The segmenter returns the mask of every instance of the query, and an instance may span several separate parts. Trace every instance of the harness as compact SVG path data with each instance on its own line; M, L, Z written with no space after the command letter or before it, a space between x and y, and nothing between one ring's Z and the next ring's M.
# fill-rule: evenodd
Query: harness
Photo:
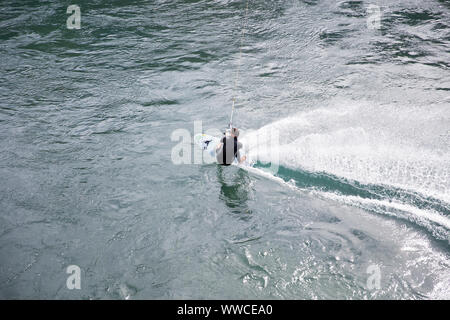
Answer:
M228 166L232 164L231 163L229 164L226 163L226 140L227 140L225 136L222 140L223 146L223 161L222 165ZM235 157L236 159L237 153L237 137L234 137L234 154L233 161Z

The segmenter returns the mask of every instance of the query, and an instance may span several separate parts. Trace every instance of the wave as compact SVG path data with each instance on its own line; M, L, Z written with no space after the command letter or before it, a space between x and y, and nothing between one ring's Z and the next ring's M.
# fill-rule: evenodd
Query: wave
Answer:
M255 164L253 168L269 173L296 188L369 210L408 220L426 228L438 239L450 241L450 169L448 165L450 161L446 130L449 126L449 116L442 105L427 106L427 109L410 106L399 107L391 105L373 106L365 102L333 101L336 106L327 106L298 114L292 117L277 121L252 132L247 132L242 140L250 158Z

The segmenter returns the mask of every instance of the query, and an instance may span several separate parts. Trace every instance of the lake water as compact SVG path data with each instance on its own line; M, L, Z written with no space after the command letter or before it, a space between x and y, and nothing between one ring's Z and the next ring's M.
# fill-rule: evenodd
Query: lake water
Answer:
M246 19L246 1L137 1L75 1L81 12L80 29L67 29L67 5L50 1L2 1L0 12L0 60L0 298L75 299L450 299L450 2L428 0L376 1L271 1L249 0ZM177 138L177 132L187 132L189 140L198 130L224 130L228 124L233 96L237 99L232 123L241 129L240 139L255 166L246 169L194 163L195 147L191 141ZM68 290L66 283L70 264L81 269L81 289ZM188 148L188 164L175 164L173 150L181 143ZM239 42L246 21L241 60Z

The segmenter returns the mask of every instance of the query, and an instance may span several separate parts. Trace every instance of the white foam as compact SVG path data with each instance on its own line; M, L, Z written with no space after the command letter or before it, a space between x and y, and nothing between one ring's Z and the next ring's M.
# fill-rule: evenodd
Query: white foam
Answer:
M450 230L450 219L447 218L432 210L426 210L420 209L411 205L405 204L390 200L384 200L372 199L364 198L356 196L345 196L333 193L321 192L321 195L326 197L332 199L351 205L356 205L365 208L385 208L384 212L388 214L391 210L390 209L398 210L412 214L414 217L430 221L438 224Z
M446 105L429 106L425 109L406 106L373 106L369 103L334 101L324 108L303 112L292 117L280 120L265 126L258 130L247 134L242 139L251 159L266 162L271 162L278 157L280 165L293 169L300 169L316 172L325 172L366 184L380 184L393 186L430 196L450 203L450 147L445 138L447 129L450 125L450 114ZM278 143L272 143L269 138L276 132L279 136Z
M382 211L383 213L388 215L397 216L395 211L400 211L408 213L412 215L412 217L420 219L424 222L433 222L450 230L450 219L432 210L426 210L415 207L411 205L391 200L384 200L364 198L358 196L344 195L333 192L325 192L320 190L299 188L289 181L285 181L281 178L277 177L270 173L262 169L249 167L245 167L246 170L255 174L265 177L299 192L311 194L319 197L333 200L347 205L356 206L364 209L375 210L378 212Z

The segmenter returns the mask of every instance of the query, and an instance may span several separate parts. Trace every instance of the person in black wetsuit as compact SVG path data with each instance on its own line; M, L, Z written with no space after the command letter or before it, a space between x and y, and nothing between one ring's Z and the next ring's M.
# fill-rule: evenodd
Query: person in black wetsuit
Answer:
M216 158L218 163L222 165L231 165L236 157L240 164L247 159L244 155L241 159L239 148L240 150L243 146L241 142L238 142L239 130L236 128L232 128L229 135L225 135L222 139L216 148Z

